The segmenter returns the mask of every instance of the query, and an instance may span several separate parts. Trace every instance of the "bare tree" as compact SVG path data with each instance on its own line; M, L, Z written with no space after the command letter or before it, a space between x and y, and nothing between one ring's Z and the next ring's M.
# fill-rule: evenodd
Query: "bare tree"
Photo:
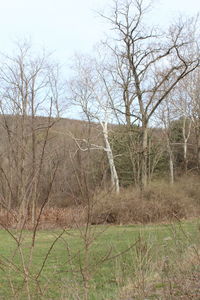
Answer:
M194 128L196 143L196 158L198 171L200 168L200 103L199 99L200 95L200 91L199 87L200 81L200 74L199 69L197 69L185 80L183 85L182 88L185 92L185 99L187 99L187 113L188 117L192 123L192 127Z
M166 143L166 147L169 160L169 164L170 184L174 184L175 177L174 172L174 155L173 142L172 138L171 125L174 119L174 110L172 104L169 100L169 97L166 97L166 98L162 103L159 108L157 114L158 119L159 119L162 130L163 135Z
M170 101L174 111L176 111L177 117L179 120L181 124L182 134L183 144L182 142L183 148L183 155L184 167L185 173L187 173L188 165L188 144L191 133L192 126L191 107L191 100L188 94L187 90L187 86L189 78L189 75L187 79L187 77L182 80L176 87L170 95Z
M7 146L2 148L1 154L4 160L4 164L1 164L1 174L6 180L9 192L9 208L17 205L20 209L20 217L22 224L27 218L29 210L32 214L32 220L34 225L36 220L36 209L40 197L40 193L39 189L44 161L48 159L46 155L46 147L49 136L49 131L57 119L53 119L55 103L59 104L56 90L57 84L53 66L54 65L49 63L45 52L41 55L35 55L32 51L30 44L25 42L17 45L16 52L14 56L3 55L3 62L0 67L0 75L1 85L0 89L1 99L0 105L1 113L1 123L5 136L5 143ZM38 116L48 117L43 119Z
M98 66L96 61L92 59L84 57L80 58L77 57L77 66L75 72L75 79L70 82L69 86L70 86L72 102L79 106L87 119L88 123L97 122L101 127L100 131L103 137L104 145L99 145L88 143L85 139L85 146L80 148L83 151L98 149L101 149L105 151L108 159L109 166L111 177L111 181L112 189L113 187L117 194L119 191L119 182L118 175L116 169L112 150L109 139L109 131L108 127L113 118L112 114L112 110L110 106L110 98L111 88L106 83L104 75L104 70ZM78 142L77 138L74 139ZM85 63L81 62L85 60Z
M122 96L123 103L122 110L116 105L116 109L127 116L127 123L130 123L130 118L141 125L142 134L141 149L142 156L141 163L141 186L147 186L148 145L148 132L149 122L160 104L180 81L199 66L199 55L194 32L196 23L196 19L185 20L179 19L177 23L171 25L167 32L163 32L151 26L145 26L145 15L149 8L148 3L140 0L128 0L124 1L114 1L114 5L111 16L103 16L111 25L116 35L111 43L107 42L107 45L115 59L117 64L113 73L116 83L120 81L120 86L122 90L123 98Z

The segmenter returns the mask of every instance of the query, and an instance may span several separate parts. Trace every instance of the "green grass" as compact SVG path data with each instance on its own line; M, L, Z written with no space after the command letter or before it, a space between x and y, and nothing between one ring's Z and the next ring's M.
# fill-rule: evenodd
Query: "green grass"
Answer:
M199 245L200 238L199 227L199 223L196 219L196 221L173 225L154 225L138 226L134 225L126 226L111 226L107 228L102 226L91 227L90 235L95 237L88 246L88 256L86 261L85 244L79 230L66 230L60 239L56 242L49 255L45 265L38 279L38 283L44 292L42 296L39 290L35 279L39 271L52 244L62 231L39 231L36 236L35 246L33 250L33 256L32 263L29 270L29 283L31 299L84 299L84 283L82 274L89 276L90 293L89 299L99 300L104 299L117 299L118 291L132 279L142 272L150 276L152 272L151 266L162 261L166 257L170 258L171 265L184 254L190 245ZM16 299L28 299L26 286L24 280L22 257L15 241L5 230L0 230L0 299L14 299L13 293L16 295ZM32 236L32 232L24 231L21 247L26 267L28 264ZM12 234L18 238L19 234L17 231L12 231ZM158 288L164 284L158 282L157 284ZM84 233L84 227L80 230ZM84 268L87 265L87 273ZM11 284L14 287L12 292Z

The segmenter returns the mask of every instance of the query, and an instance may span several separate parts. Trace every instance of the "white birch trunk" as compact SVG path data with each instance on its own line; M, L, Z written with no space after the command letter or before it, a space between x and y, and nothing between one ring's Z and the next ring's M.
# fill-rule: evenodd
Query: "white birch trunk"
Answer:
M188 144L188 140L190 136L191 130L192 121L190 119L188 128L188 132L186 135L186 117L184 117L183 126L183 131L182 129L183 135L183 140L184 140L183 144L184 164L185 172L187 172L188 162L187 156Z
M187 172L187 140L184 140L183 148L184 152L184 164L185 172Z
M119 180L115 165L114 160L113 154L108 137L108 131L107 122L101 122L101 125L103 130L103 134L105 145L105 149L106 151L109 164L110 171L111 175L111 180L112 188L114 188L115 192L118 193L119 193Z
M170 184L172 184L173 186L174 182L174 169L173 156L171 152L169 156L169 161L170 175Z
M170 184L173 185L174 183L174 166L173 155L173 151L172 151L169 138L167 136L167 148L169 156L169 163L170 179Z

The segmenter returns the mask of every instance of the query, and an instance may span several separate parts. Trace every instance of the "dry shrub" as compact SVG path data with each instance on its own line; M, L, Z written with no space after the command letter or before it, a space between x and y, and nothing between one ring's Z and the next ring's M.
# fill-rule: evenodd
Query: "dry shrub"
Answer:
M55 207L49 208L45 208L41 216L40 224L40 228L44 228L61 227L65 226L69 227L80 226L84 225L87 221L88 210L90 209L89 214L89 220L91 224L100 224L111 223L115 224L140 223L167 222L176 218L180 219L194 217L198 216L200 213L200 195L199 178L197 177L191 176L182 178L172 186L165 182L157 182L150 185L146 190L141 193L140 189L133 188L121 189L119 196L109 191L97 191L94 197L90 201L88 206L79 205L75 206L69 206L65 208L59 208Z
M5 227L6 228L11 227L15 224L16 224L18 220L17 219L17 215L18 215L16 211L14 210L9 210L9 211L3 208L1 208L0 211L0 225L1 227Z
M103 224L107 223L120 224L124 224L162 222L167 222L177 218L180 219L198 217L200 214L200 192L199 177L190 175L190 177L182 177L172 186L165 182L156 182L150 185L146 190L141 193L140 189L133 188L121 189L119 196L109 191L97 191L94 197L89 202L87 205L72 205L64 208L52 207L49 206L45 208L41 215L39 224L39 228L71 227L82 226L88 221L92 224ZM8 227L16 227L18 213L16 209L9 212L1 208L0 213L0 225ZM30 217L27 218L26 227L28 230L32 226ZM39 213L39 208L37 213Z
M152 271L149 273L147 272L143 274L143 278L144 286L140 286L138 283L139 279L142 279L137 275L131 277L124 286L119 289L119 300L149 299L178 300L186 300L191 299L200 300L200 283L199 268L200 264L199 255L199 250L194 251L190 246L185 252L183 256L178 256L176 259L176 267L170 264L164 268L165 262L159 259L155 262L150 262L150 267Z
M68 228L85 225L86 221L86 211L84 207L78 206L79 207L57 208L45 208L42 213L39 219L39 224L38 228L41 229L47 229L65 227L70 227ZM9 212L4 209L0 209L0 226L4 228L17 228L17 225L19 221L18 218L19 215L17 210L13 210ZM32 229L33 225L31 221L31 216L28 216L25 223L24 228L27 229ZM37 211L37 217L40 213L40 211L38 208Z
M92 224L111 223L123 224L132 223L140 223L163 222L171 221L176 218L180 219L200 216L200 187L196 188L197 181L196 177L188 178L188 183L186 177L174 184L174 186L169 186L169 184L162 182L157 182L150 185L145 191L141 192L137 189L130 188L126 189L122 189L119 195L114 194L104 195L101 193L96 196L92 220Z
M81 206L72 206L74 207L62 208L46 208L43 212L41 216L39 227L43 229L53 227L51 228L60 227L72 227L81 226L85 224L86 220L86 210Z
M189 175L191 176L184 176L180 178L176 184L177 188L178 188L184 191L186 195L194 200L197 205L200 205L200 186L199 184L200 180L199 176L196 176L192 174Z

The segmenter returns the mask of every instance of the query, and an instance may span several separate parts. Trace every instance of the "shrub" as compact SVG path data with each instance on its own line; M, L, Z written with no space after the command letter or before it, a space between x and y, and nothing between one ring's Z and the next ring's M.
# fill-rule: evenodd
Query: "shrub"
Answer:
M180 219L196 217L200 214L200 188L195 188L198 178L194 177L188 179L185 177L178 182L171 186L164 182L157 182L149 186L145 191L141 192L135 188L122 189L119 195L112 194L106 196L101 193L96 196L92 217L92 224L109 223L115 223L119 224L136 223L167 222L176 219Z

